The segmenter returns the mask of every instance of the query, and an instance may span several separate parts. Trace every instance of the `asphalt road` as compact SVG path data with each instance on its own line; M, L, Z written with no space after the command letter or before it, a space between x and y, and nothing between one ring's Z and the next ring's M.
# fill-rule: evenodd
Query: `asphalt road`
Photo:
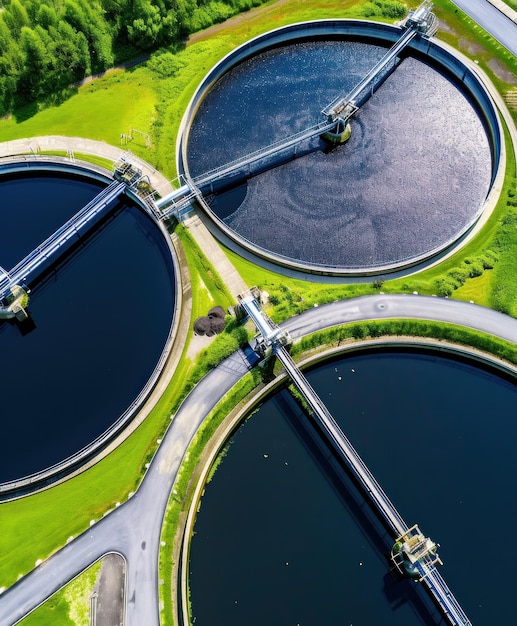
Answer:
M115 509L19 581L0 596L0 626L11 626L87 567L108 552L117 552L125 556L127 577L126 594L126 626L159 626L158 579L157 567L162 521L170 492L186 449L198 427L217 401L248 371L241 354L237 352L205 377L183 403L175 417L137 492L126 502Z
M108 552L119 552L127 559L127 583L126 626L159 626L158 576L157 567L162 520L173 483L188 445L207 414L219 399L248 371L241 354L237 352L207 375L195 388L185 401L175 416L137 492L125 503L115 509L19 581L0 596L0 626L11 626L96 560ZM396 317L448 321L484 331L517 343L517 320L491 310L475 305L441 298L412 295L379 295L359 298L318 307L291 319L284 326L294 338L349 321Z
M315 308L287 321L282 327L288 330L294 339L324 328L350 321L396 318L421 319L448 322L465 326L498 336L513 342L517 342L517 321L512 318L493 310L473 304L437 297L399 294L393 295L366 296Z
M517 56L517 25L490 3L485 0L452 0L453 3L461 9L512 53Z

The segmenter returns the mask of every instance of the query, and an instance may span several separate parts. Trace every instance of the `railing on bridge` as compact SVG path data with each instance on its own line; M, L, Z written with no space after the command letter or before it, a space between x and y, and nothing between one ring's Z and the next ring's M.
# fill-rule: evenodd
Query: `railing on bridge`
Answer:
M322 114L326 116L329 120L334 121L339 118L344 121L348 121L355 113L373 91L389 73L389 64L398 62L398 56L405 47L414 39L419 32L415 29L409 29L400 38L366 75L350 92L343 97L338 97L322 110Z
M403 24L406 29L402 35L388 51L348 94L334 100L322 110L322 114L332 121L339 119L346 123L373 92L375 87L389 74L389 68L390 64L396 65L400 54L418 34L430 35L435 34L437 26L437 19L431 11L432 3L427 0L417 9L410 11Z
M174 217L180 222L191 208L192 202L200 193L198 189L195 189L193 184L188 184L183 181L178 188L173 189L173 191L154 201L161 219L167 219Z
M229 185L231 180L239 174L244 178L251 176L251 166L259 161L263 161L272 156L277 156L289 149L297 146L302 142L330 131L336 127L336 122L319 122L313 126L246 155L184 182L170 193L154 201L162 219L167 219L173 216L180 220L189 210L193 200L200 197L204 193L214 191L214 186L218 181L225 180L225 185ZM278 165L280 159L276 158L274 165ZM285 160L291 158L287 155Z
M272 351L276 355L293 383L306 401L326 438L345 463L396 539L392 552L392 560L400 572L420 581L425 587L446 618L452 626L472 626L470 621L436 568L436 563L442 564L436 553L436 544L420 533L418 526L409 527L337 423L324 403L319 397L286 350L285 345L289 339L262 311L254 295L256 291L239 298L239 304L253 321L261 336L262 354Z
M333 129L336 125L334 121L328 122L329 121L316 124L306 129L254 151L247 155L230 162L194 178L192 182L198 189L202 190L209 187L219 180L237 173L257 162L272 156L275 156L305 141L323 134Z
M114 180L56 231L8 272L4 270L0 271L0 304L3 308L4 315L9 315L9 311L5 309L13 299L13 288L17 286L17 292L23 286L34 281L55 262L57 258L67 250L93 227L108 211L114 200L127 188L137 190L144 180L149 188L150 186L148 179L142 176L142 170L136 166L123 156L114 165ZM161 215L157 212L155 206L144 199L144 205L149 214L157 220L161 219ZM23 288L23 293L28 294L27 289Z
M90 227L99 220L112 203L125 189L126 183L114 180L91 201L35 249L31 252L14 267L0 278L0 300L5 298L13 286L33 282L39 274L49 267L58 254L63 252L82 236Z
M403 26L407 28L414 28L418 30L422 33L428 36L434 36L438 29L438 21L436 17L432 12L433 5L432 0L425 0L417 9L409 11L408 15L403 22Z
M252 175L251 166L274 156L279 157L283 153L314 137L322 136L334 143L341 143L347 140L351 131L346 124L373 91L389 73L391 64L396 65L398 57L405 47L419 34L430 35L435 33L437 21L431 11L432 3L427 0L417 9L410 12L402 25L405 29L400 37L382 58L352 90L344 96L339 96L321 111L327 119L308 128L266 146L184 182L178 189L155 202L164 220L174 215L180 217L190 206L193 199L208 191L213 192L216 187L220 187L223 180L229 186L238 177L246 178ZM278 165L280 159L276 158L274 165ZM266 169L265 163L262 167Z

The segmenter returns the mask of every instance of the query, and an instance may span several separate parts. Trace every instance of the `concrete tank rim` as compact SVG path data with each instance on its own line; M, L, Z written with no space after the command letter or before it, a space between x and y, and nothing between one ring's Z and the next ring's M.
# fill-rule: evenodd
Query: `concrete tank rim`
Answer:
M399 273L415 273L453 254L469 241L478 231L478 224L485 223L498 201L506 167L506 154L503 131L499 111L489 90L496 90L487 76L484 82L469 64L469 59L460 52L434 38L426 39L433 62L446 71L450 71L445 64L445 57L454 57L464 70L471 77L486 103L481 102L469 86L464 85L464 90L476 103L479 109L486 116L483 121L487 128L487 137L492 153L492 170L490 187L484 200L459 232L434 248L423 253L403 260L363 267L332 266L295 259L270 251L250 241L229 227L202 201L201 208L213 226L212 233L218 240L226 239L232 242L234 251L241 255L251 255L256 263L266 262L278 267L279 271L286 270L312 275L357 279ZM395 40L402 30L400 26L374 21L347 18L335 19L331 18L301 22L277 28L252 38L226 55L205 75L190 101L180 123L176 145L176 159L179 177L192 184L188 166L187 148L190 129L200 104L215 82L234 67L250 57L282 44L288 44L312 36L356 34L351 30L357 28L364 29L363 36L380 39L388 42ZM423 54L415 46L412 41L408 48ZM335 30L338 26L344 30Z

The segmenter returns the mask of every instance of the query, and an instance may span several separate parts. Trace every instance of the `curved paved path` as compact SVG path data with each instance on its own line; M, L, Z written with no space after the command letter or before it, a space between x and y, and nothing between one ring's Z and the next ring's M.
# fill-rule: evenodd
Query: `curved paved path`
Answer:
M52 135L14 140L0 143L0 159L9 159L18 160L25 157L29 159L37 158L41 152L61 150L71 155L78 153L96 155L115 162L122 157L126 157L140 168L143 174L149 177L153 189L163 196L171 192L173 188L167 178L145 161L129 151L110 145L105 142L75 137ZM183 223L189 230L206 256L224 280L225 284L235 298L247 288L245 283L209 232L199 213L195 210L192 216ZM71 157L70 162L75 162Z
M154 188L162 193L169 193L172 189L168 180L148 163L135 155L127 149L118 148L103 141L99 141L78 137L72 137L57 135L51 135L13 140L0 143L0 158L13 157L23 155L38 156L41 152L58 151L63 151L67 154L73 155L76 153L93 154L115 162L125 156L142 169L142 173L148 176ZM71 162L75 161L73 156Z
M184 402L174 418L137 492L125 503L110 513L7 590L0 598L0 626L11 626L96 560L110 551L120 552L127 559L127 587L126 626L159 626L158 576L157 567L162 522L170 492L189 442L211 409L246 372L247 368L238 351L223 362L202 380ZM483 331L513 342L517 343L517 320L500 313L475 305L441 298L411 295L378 295L337 302L315 308L291 319L283 325L294 338L347 322L376 319L401 318L447 321Z

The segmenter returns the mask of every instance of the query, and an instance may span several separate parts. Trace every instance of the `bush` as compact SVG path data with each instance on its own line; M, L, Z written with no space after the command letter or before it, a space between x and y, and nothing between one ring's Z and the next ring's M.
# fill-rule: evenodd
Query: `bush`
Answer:
M354 325L352 329L352 334L353 338L357 340L365 338L367 334L367 330L364 325Z
M451 295L455 288L453 284L452 284L445 278L441 278L436 281L436 287L437 295L441 297L447 297Z
M477 277L482 275L484 270L483 264L479 259L472 260L468 259L464 261L468 267L467 267L469 274L467 275L471 278Z
M483 269L493 269L496 262L497 262L498 258L496 254L490 250L486 250L484 254L479 257L480 262L482 263Z
M162 79L174 77L180 69L184 68L184 63L179 59L177 55L169 51L152 55L148 62L148 67Z
M364 4L363 10L364 17L381 16L390 19L400 19L406 16L407 10L406 6L396 0L373 0Z

